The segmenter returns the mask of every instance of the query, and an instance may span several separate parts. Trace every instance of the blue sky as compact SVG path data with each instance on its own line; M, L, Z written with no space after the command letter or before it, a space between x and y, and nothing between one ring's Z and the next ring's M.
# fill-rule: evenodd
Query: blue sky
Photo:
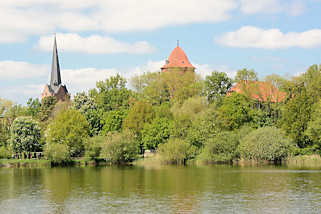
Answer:
M165 60L176 45L176 40L180 40L180 45L197 68L197 72L204 77L214 70L223 71L233 76L238 69L245 68L253 69L259 74L260 78L273 73L288 77L302 73L312 64L320 64L321 49L321 0L191 0L121 0L67 0L0 0L0 97L24 104L29 97L39 97L49 77L52 51L53 33L57 31L57 38L63 81L72 94L94 87L97 80L102 80L118 73L127 78L149 71L157 71L163 65Z

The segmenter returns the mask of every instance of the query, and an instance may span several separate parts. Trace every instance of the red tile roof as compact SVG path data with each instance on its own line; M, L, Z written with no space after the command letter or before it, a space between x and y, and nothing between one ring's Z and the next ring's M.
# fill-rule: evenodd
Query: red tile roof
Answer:
M167 63L161 68L164 69L174 67L194 68L196 68L189 62L188 58L183 50L178 46L171 52L171 53L169 57Z
M274 103L278 102L282 102L286 97L286 93L281 91L280 91L270 83L266 82L257 81L253 81L247 82L249 81L243 81L245 82L240 82L233 86L228 94L228 96L231 92L235 92L248 95L253 99L265 102L268 101L274 102Z

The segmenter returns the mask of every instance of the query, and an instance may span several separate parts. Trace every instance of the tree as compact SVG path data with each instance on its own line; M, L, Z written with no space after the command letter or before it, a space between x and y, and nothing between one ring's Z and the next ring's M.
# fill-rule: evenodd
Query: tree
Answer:
M97 104L96 104L94 99L90 96L89 96L84 92L82 93L78 93L74 96L73 105L74 108L83 114L87 121L90 127L90 136L98 135L102 129L103 125L103 123L101 119L101 113L99 112Z
M153 150L157 149L158 145L164 143L169 139L171 130L170 131L171 127L170 121L166 118L156 118L150 123L146 123L142 131L142 141L145 148L146 149Z
M315 105L315 109L313 113L312 114L311 119L308 123L307 129L305 133L313 143L313 147L321 152L321 100Z
M40 111L41 103L38 98L34 99L30 98L27 102L26 114L29 116L32 116L33 118L37 118Z
M93 89L95 90L89 93L94 96L98 109L102 112L104 112L112 110L116 110L120 108L129 108L130 98L132 96L132 92L126 88L126 85L127 81L118 74L116 76L112 77L109 78L104 81L98 81L96 84L97 89Z
M170 98L175 102L182 103L189 98L195 96L199 96L201 93L202 87L203 87L201 79L198 75L193 72L187 71L188 72L183 72L180 70L172 70L168 72L163 72L161 73L162 77L162 81L165 83L170 95Z
M282 114L282 119L280 122L282 125L283 130L285 130L288 135L297 143L299 147L303 148L309 146L310 143L304 134L306 130L311 117L312 108L313 102L312 98L308 95L307 90L303 85L299 85L294 88L294 97L283 107Z
M57 102L56 96L55 98L54 96L50 96L42 99L39 114L39 118L40 122L44 122L48 121L48 120L51 115L52 111L54 108Z
M228 77L226 73L222 72L213 71L211 75L210 76L206 76L205 83L205 93L207 97L207 100L211 103L215 101L221 100L222 96L223 98L232 86L232 79Z
M226 96L223 100L222 104L218 109L218 115L220 120L223 127L224 128L228 130L238 129L239 128L246 123L250 122L251 120L251 107L249 99L247 99L244 95L236 93L232 93L230 96Z
M167 143L163 144L160 145L157 151L161 158L163 162L170 164L185 164L187 160L191 159L195 156L196 150L196 148L188 143L187 143L180 139L176 139L172 138Z
M237 149L239 144L239 139L240 141L238 134L233 132L220 132L217 136L207 139L204 149L200 155L200 159L207 162L231 162L235 159L239 157L239 154Z
M11 129L11 134L10 143L14 152L34 152L39 151L40 147L41 147L40 142L40 127L38 122L34 120L30 117L17 117L12 124Z
M47 143L52 144L63 144L67 146L69 153L71 157L79 156L84 150L84 143L85 139L89 136L89 127L88 123L83 115L78 111L73 109L69 109L65 111L60 113L59 113L55 119L49 124L46 136Z
M281 130L274 127L266 127L255 130L241 140L239 148L241 157L246 160L250 160L263 161L261 160L270 161L280 161L287 157L290 154L291 148L293 145L290 139L286 137L285 133Z
M238 70L235 78L235 82L250 81L257 81L258 79L257 74L254 70L242 69L240 70Z
M134 135L131 132L125 131L121 133L114 132L116 133L110 133L107 137L106 143L103 144L100 156L105 159L113 163L117 164L121 164L134 161L137 157L139 153L139 145L135 139Z
M8 141L10 137L10 128L13 122L17 117L25 115L24 114L24 109L19 105L14 104L12 101L3 99L0 98L0 146L6 146Z
M193 121L197 119L198 118L200 114L207 110L208 106L207 102L205 97L200 97L196 96L188 99L182 104L178 103L176 103L172 106L171 111L174 117L173 126L171 135L172 137L181 138L185 139L189 133L191 126L192 128Z
M125 119L123 125L124 127L133 131L137 134L140 139L141 136L141 131L144 127L145 123L151 122L154 117L154 113L152 107L149 103L138 101L130 108L128 115Z
M107 112L104 114L102 123L104 124L101 133L102 135L106 135L110 132L117 131L121 131L122 126L124 121L128 114L128 110L126 109L120 109L118 110L114 110Z

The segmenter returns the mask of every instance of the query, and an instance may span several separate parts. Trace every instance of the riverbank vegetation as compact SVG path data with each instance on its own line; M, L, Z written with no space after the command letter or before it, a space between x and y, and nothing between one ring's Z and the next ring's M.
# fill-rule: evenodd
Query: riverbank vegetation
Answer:
M112 164L121 164L131 162L143 156L145 150L157 153L163 163L183 164L190 160L196 160L206 163L230 163L241 160L279 162L287 160L293 160L297 157L317 156L321 154L321 66L313 65L303 74L290 78L284 78L274 74L260 80L254 70L239 70L233 80L226 73L214 71L203 79L195 73L178 71L146 73L132 78L128 81L119 75L97 82L96 88L76 94L71 100L59 102L53 97L47 97L42 100L30 99L24 107L4 99L0 99L0 159L30 157L29 153L40 152L52 163L63 164L80 159L94 161L102 160Z

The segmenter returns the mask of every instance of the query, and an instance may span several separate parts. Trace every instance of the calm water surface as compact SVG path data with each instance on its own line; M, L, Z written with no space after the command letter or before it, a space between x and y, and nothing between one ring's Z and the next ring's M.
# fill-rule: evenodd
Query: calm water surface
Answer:
M228 166L176 167L165 166L155 168L133 167L66 168L26 169L0 168L0 214L58 214L62 213L83 214L116 213L271 213L275 214L282 213L317 214L321 213L321 170L298 170L279 167L243 168Z

